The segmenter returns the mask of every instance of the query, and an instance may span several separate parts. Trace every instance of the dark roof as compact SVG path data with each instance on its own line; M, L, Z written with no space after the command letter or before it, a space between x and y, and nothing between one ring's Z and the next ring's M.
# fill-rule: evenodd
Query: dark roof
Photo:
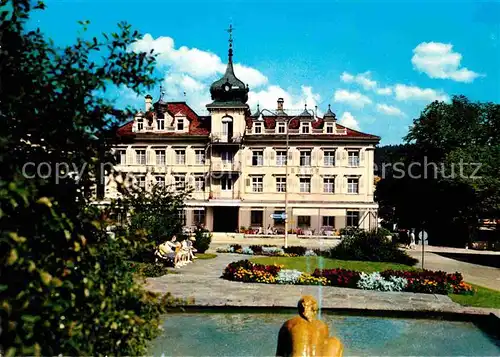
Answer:
M323 118L326 119L335 119L336 117L335 112L334 114L331 110L331 107L329 103L328 108L327 112L324 114Z

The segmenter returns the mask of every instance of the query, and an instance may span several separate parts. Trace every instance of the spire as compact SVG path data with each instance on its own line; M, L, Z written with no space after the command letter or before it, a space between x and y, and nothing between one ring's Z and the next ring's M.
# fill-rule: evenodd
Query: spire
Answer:
M231 64L232 66L233 48L233 38L232 36L233 28L231 23L228 30L227 28L227 32L229 33L229 41L228 60L228 64Z
M324 114L323 118L326 119L331 119L335 120L336 116L335 113L332 112L330 104L329 103L328 108L327 112Z
M302 116L312 116L310 112L307 109L307 104L305 104L304 111L299 115Z
M261 113L260 108L259 102L257 105L257 109L252 116L255 117L259 117Z

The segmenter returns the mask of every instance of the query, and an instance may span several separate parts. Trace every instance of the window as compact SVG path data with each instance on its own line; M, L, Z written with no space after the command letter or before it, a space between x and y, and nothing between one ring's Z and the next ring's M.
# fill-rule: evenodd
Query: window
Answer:
M195 191L204 191L205 185L205 180L203 176L195 176L195 188L194 186Z
M142 118L140 119L138 119L137 122L137 129L138 131L142 131L144 126L144 122Z
M263 151L253 151L252 158L252 165L255 166L262 166L263 164Z
M195 163L198 165L204 165L205 163L205 153L204 149L196 149L195 152Z
M325 151L324 154L324 166L335 166L335 151L331 150L333 151Z
M176 164L179 165L184 165L185 163L185 150L181 149L177 149L179 150L175 150L176 156Z
M326 123L326 133L330 133L328 134L334 133L334 128L333 123Z
M358 193L359 191L359 179L357 178L348 178L347 182L348 186L348 193Z
M286 192L286 177L276 177L276 192Z
M252 191L255 192L263 192L263 177L252 177Z
M165 122L164 118L157 118L157 130L164 130L165 128Z
M301 128L301 133L304 134L309 134L310 132L310 123L302 123Z
M298 216L297 221L298 226L301 227L310 227L311 217L309 216Z
M277 126L277 133L282 134L286 133L285 129L286 127L286 123L278 123Z
M285 166L286 164L287 154L286 150L281 150L276 152L276 165L279 166Z
M334 178L324 178L323 182L324 184L324 190L322 190L326 193L334 193L334 190L335 182Z
M177 131L183 131L184 129L184 119L180 118L177 118Z
M262 132L262 123L254 123L254 133L257 134L261 134Z
M348 154L348 166L353 167L358 167L359 165L359 151L349 151Z
M322 219L322 226L325 227L330 227L334 228L335 226L335 217L333 216L323 216Z
M156 185L163 187L165 187L165 177L161 176L157 176L155 177L156 181Z
M311 164L311 151L302 150L301 152L300 150L300 166L310 166Z
M176 190L181 190L185 188L185 175L183 175L179 174L181 175L176 175L174 176L175 180L175 186Z
M250 224L253 226L262 226L263 224L263 210L252 210L251 213L251 220Z
M223 177L221 180L221 189L224 191L228 191L232 190L232 180L231 178Z
M156 164L159 165L165 165L166 163L166 155L165 150L157 150L155 151L156 155Z
M300 192L303 193L310 193L311 187L311 179L309 178L300 178Z
M118 150L117 153L117 158L118 164L122 164L122 165L126 164L126 150Z
M186 223L186 213L184 209L180 209L178 212L178 216L182 225L185 225Z
M205 210L197 209L192 212L194 212L193 217L194 215L193 220L195 225L204 225L205 223Z
M225 164L231 164L233 161L234 154L231 152L221 152L221 159L224 165Z
M349 227L358 227L359 225L359 211L347 211L346 216L346 226Z
M145 189L146 185L146 183L145 176L138 176L137 179L137 184L140 188Z
M146 163L146 150L142 149L140 150L136 150L136 163L140 165L145 165Z

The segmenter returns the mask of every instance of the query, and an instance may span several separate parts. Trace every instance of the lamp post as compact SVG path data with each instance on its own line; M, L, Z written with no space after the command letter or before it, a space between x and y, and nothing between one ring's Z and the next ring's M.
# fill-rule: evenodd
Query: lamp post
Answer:
M289 151L289 123L293 120L302 116L302 115L295 116L290 118L286 116L283 118L286 124L285 128L286 132L285 131L286 143L285 142L286 149L285 172L285 218L284 247L287 248L288 246L288 222L289 224L288 217L288 190L289 186L288 181L288 173ZM273 116L277 115L270 110L264 109L260 112L259 120L263 120L262 112L266 111L270 112ZM313 118L316 118L316 114L313 110Z

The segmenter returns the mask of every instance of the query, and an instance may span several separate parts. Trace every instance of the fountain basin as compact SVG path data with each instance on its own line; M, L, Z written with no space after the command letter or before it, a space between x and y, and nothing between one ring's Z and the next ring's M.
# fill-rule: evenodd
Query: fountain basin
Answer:
M484 330L488 315L474 320L466 319L465 315L456 315L460 320L450 320L443 317L421 315L417 318L388 316L365 316L323 311L320 318L330 326L330 334L340 338L345 348L344 356L401 356L405 355L420 356L500 356L500 339ZM257 310L233 310L204 310L195 312L171 313L166 317L161 335L152 343L150 354L157 356L274 356L278 332L284 321L296 315L296 311L279 309ZM497 324L496 318L491 317L490 323Z

